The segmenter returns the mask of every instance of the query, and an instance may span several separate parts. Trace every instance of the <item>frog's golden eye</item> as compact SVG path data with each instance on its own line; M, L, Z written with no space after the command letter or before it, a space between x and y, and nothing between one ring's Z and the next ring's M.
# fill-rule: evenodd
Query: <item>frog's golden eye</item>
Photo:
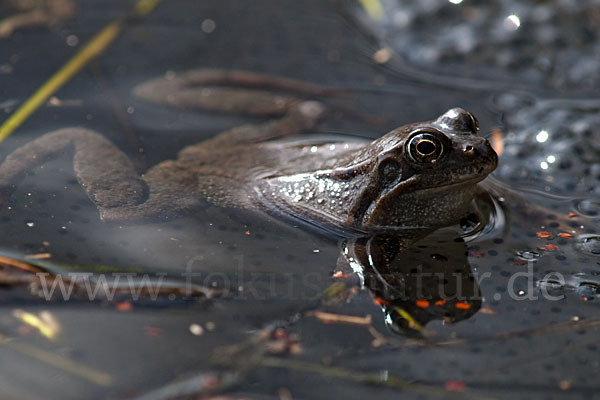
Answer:
M437 161L442 154L443 150L443 144L437 136L431 133L424 132L417 134L410 139L408 146L408 153L411 159L419 163L433 163Z

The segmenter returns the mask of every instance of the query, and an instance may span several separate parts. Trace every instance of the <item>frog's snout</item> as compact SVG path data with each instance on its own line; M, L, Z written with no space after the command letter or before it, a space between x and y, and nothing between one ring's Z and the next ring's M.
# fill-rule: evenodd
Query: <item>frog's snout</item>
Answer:
M482 138L481 142L475 143L467 143L462 145L462 152L465 157L475 163L480 163L486 166L485 170L489 173L494 170L497 166L498 162L498 157L496 153L493 149L488 140Z

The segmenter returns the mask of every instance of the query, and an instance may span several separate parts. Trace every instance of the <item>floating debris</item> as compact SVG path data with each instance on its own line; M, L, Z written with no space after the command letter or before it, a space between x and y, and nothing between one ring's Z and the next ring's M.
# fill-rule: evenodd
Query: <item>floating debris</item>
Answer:
M336 314L320 311L314 311L307 314L307 315L314 316L322 322L327 324L334 323L341 323L346 324L366 326L371 325L372 321L371 315L363 316L365 317Z

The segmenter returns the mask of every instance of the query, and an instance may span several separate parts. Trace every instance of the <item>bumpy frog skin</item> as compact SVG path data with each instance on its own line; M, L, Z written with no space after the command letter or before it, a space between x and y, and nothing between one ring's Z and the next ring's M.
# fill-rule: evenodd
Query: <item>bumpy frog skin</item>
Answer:
M237 127L179 151L176 159L162 162L139 176L126 155L100 134L83 128L68 128L48 133L13 152L0 166L0 204L14 189L14 185L25 172L69 147L75 148L74 167L78 180L99 210L103 221L141 221L171 218L203 208L205 201L221 206L277 210L315 223L362 230L383 227L434 227L454 222L466 213L478 183L496 168L497 156L485 139L477 136L477 122L471 114L459 108L450 110L435 120L403 126L372 142L352 140L342 137L331 140L289 139L314 128L326 109L320 102L301 98L329 95L328 89L298 81L240 71L194 70L174 76L152 80L137 87L133 92L138 98L180 108L196 108L282 117L262 124Z

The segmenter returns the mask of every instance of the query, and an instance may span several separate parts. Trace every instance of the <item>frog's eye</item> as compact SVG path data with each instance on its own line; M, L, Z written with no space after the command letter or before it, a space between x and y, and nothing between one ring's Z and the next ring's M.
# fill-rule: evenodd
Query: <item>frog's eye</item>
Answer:
M419 163L434 163L439 159L443 152L443 144L437 136L428 132L425 132L417 134L411 138L408 144L408 153L411 159Z

